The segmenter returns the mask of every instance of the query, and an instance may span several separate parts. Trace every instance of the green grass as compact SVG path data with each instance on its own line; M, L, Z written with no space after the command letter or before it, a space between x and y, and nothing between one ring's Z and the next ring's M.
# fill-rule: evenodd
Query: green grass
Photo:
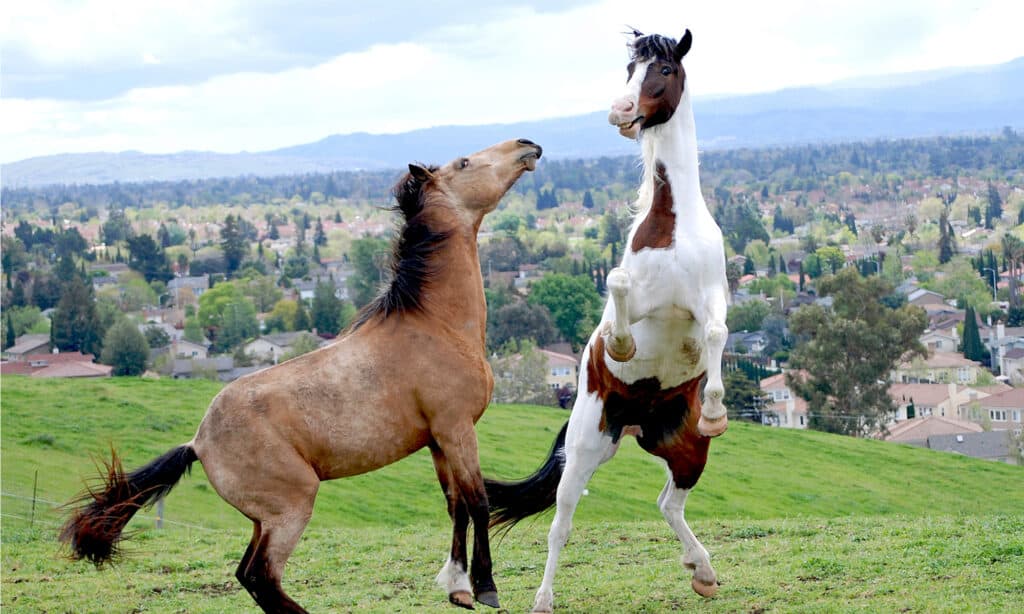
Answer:
M718 598L704 602L691 593L678 558L678 545L653 503L666 478L661 464L628 440L616 458L596 474L576 516L576 532L562 562L556 596L568 611L661 611L682 607L708 611L1001 611L1024 599L1024 486L1024 468L879 442L733 423L726 435L713 442L708 468L687 504L687 518L712 555L724 585ZM3 605L15 611L150 611L227 612L251 607L232 576L251 529L248 522L214 493L198 464L166 500L167 529L153 532L151 511L132 522L141 532L128 546L134 557L104 573L60 560L53 536L62 516L53 504L68 501L95 472L92 457L103 457L114 444L132 468L189 439L219 385L207 382L125 379L56 381L4 376L2 384ZM311 525L288 567L287 588L314 611L449 611L431 580L442 562L449 538L447 517L428 453L422 452L375 473L323 484ZM479 425L481 462L487 475L511 479L536 469L568 414L548 407L491 406ZM543 569L548 514L516 529L495 548L496 574L505 602L514 611L527 610ZM38 473L37 506L31 511L33 481Z

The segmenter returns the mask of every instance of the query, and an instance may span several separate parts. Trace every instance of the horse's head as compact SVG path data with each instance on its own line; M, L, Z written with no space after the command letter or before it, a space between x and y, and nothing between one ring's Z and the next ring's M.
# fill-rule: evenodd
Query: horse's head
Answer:
M641 130L664 123L671 118L681 99L685 83L685 72L682 65L682 59L689 50L692 42L692 34L688 29L678 43L673 39L659 35L646 35L634 30L634 40L630 42L631 60L627 66L628 74L626 92L613 103L608 119L611 124L619 127L620 135L635 139Z
M444 200L468 219L478 221L485 214L494 210L506 192L525 171L534 169L542 153L541 147L526 139L518 139L500 143L473 154L458 158L440 167L426 167L415 164L409 164L409 176L396 187L396 195L404 212L403 197L397 192L413 190L421 198L431 191L443 196Z

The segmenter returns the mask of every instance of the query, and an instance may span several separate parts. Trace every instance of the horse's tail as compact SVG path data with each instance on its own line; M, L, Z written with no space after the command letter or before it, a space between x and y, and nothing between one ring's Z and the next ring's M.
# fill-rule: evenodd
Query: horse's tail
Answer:
M529 516L542 512L555 504L558 485L564 470L565 458L564 451L568 421L559 432L544 464L532 475L519 482L506 482L484 479L490 510L490 526L509 530L517 523Z
M70 547L70 557L75 560L86 559L98 566L117 557L123 529L141 507L151 505L170 491L198 457L189 443L171 450L142 467L126 474L120 459L113 449L110 463L104 462L106 475L99 478L101 482L96 488L90 487L68 505L77 507L62 528L59 539Z

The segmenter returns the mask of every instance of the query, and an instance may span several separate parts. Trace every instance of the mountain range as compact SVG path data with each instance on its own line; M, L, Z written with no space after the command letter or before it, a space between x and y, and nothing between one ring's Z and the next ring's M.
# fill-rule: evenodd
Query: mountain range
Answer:
M823 86L791 88L768 93L738 96L695 97L693 103L699 143L703 149L777 146L811 143L993 133L1007 126L1024 129L1024 57L999 65L951 69L850 80ZM25 187L52 184L166 181L247 175L268 176L344 170L399 168L411 161L439 163L508 138L529 138L543 145L546 158L588 158L637 154L637 144L621 137L606 121L606 110L581 115L519 123L466 126L442 126L395 134L356 133L330 136L315 142L263 152L229 154L191 151L168 154L149 154L138 152L63 154L32 158L1 165L4 187Z

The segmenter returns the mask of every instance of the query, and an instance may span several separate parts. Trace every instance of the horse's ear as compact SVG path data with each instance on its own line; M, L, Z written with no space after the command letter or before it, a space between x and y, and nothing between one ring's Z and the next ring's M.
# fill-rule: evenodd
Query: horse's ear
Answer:
M687 54L691 47L692 43L692 35L688 28L674 50L674 58L678 63Z
M638 30L634 29L633 28L632 32L635 38L639 38L643 36L643 33Z
M410 163L408 166L410 174L419 182L428 182L433 176L429 169L421 165Z

